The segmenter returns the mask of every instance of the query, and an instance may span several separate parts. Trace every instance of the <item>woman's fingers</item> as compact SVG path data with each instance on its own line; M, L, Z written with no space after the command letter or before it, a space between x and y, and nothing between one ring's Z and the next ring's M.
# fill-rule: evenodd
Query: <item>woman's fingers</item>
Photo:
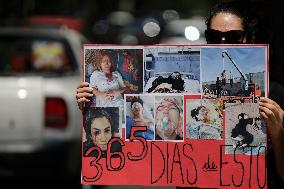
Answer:
M272 124L277 124L277 125L281 124L282 125L284 113L280 106L274 101L270 99L262 97L261 96L260 103L260 108L272 122ZM275 116L275 120L274 118Z
M265 112L260 111L261 116L266 120L269 120L268 116L264 113Z
M81 104L85 102L90 102L90 100L84 97L81 98L76 101Z
M278 120L276 121L281 121L282 117L281 111L277 107L276 105L268 103L261 102L259 103L260 107L260 108L265 109L269 109L266 111L265 112L269 113L267 114L270 118L270 115L275 117Z
M108 101L110 101L115 97L111 94L108 94L108 92L105 97Z
M85 82L80 82L78 86L77 85L76 96L77 102L80 109L82 110L84 102L85 104L85 102L89 102L91 101L87 98L89 98L93 96L93 89L89 87L89 83Z
M259 108L260 108L261 113L266 120L269 119L272 123L276 123L278 120L276 116L273 111L272 111L268 108L264 106L260 106ZM264 113L265 115L262 114Z
M85 87L88 87L89 85L89 83L87 82L80 82L77 87L77 89Z
M86 98L94 96L93 95L93 88L89 87L89 83L85 82L80 82L78 86L77 87L76 94L77 92L76 96L77 100L84 97Z
M80 110L84 109L83 108L83 104L86 102L90 102L90 100L84 97L77 99L77 103L79 107Z
M80 87L82 88L77 88L77 93L82 93L86 92L91 93L93 92L93 88L87 87Z
M77 100L81 98L88 98L93 96L93 94L85 92L81 93L77 93L77 94L76 96Z
M260 99L261 104L262 103L268 103L275 106L279 112L280 114L281 112L282 116L284 116L284 112L280 106L274 101L268 98L262 97Z

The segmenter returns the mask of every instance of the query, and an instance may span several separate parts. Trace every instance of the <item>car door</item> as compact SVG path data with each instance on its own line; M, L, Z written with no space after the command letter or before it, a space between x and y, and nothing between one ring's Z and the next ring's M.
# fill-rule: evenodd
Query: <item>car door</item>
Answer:
M0 117L0 143L10 143L29 142L35 141L39 142L41 140L43 123L44 112L42 107L44 102L42 84L44 83L40 77L13 77L10 76L6 77L0 77L0 84L1 88L0 95L0 102L1 106Z

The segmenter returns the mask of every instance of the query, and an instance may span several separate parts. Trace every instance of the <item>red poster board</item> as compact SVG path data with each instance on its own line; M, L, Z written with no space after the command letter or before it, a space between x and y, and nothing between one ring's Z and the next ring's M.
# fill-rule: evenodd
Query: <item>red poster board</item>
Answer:
M82 184L109 185L175 186L209 188L267 188L267 167L266 163L267 135L265 124L259 113L259 96L268 96L268 45L168 45L142 46L84 45L84 81L88 81L95 91L91 102L85 105L83 124L82 149Z

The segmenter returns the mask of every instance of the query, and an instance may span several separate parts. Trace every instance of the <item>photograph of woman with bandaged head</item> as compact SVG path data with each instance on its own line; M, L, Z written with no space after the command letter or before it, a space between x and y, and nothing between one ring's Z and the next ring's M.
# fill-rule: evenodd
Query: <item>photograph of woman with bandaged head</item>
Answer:
M220 140L223 138L222 135L223 130L222 117L222 109L221 102L217 100L199 99L187 99L186 102L186 137L192 139L215 139Z
M141 132L139 131L135 132L135 136L141 136L147 140L153 140L154 138L154 114L153 110L154 104L154 97L152 96L138 95L127 95L126 98L126 102L125 106L126 112L126 139L129 139L131 131L132 126L139 127L145 126L147 127L147 131Z
M166 140L164 141L171 140L183 140L183 96L156 96L155 101L155 125L156 131L155 140Z

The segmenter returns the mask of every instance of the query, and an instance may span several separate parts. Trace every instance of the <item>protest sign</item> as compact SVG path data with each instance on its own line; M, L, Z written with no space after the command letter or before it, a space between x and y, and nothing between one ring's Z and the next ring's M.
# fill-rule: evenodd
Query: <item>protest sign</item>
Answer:
M267 138L266 127L259 111L259 97L268 95L268 46L264 45L164 45L142 46L117 46L85 45L84 50L84 80L89 82L94 91L95 96L90 103L85 103L82 143L82 183L98 185L132 185L155 186L175 186L209 188L267 188L267 170L266 160Z

